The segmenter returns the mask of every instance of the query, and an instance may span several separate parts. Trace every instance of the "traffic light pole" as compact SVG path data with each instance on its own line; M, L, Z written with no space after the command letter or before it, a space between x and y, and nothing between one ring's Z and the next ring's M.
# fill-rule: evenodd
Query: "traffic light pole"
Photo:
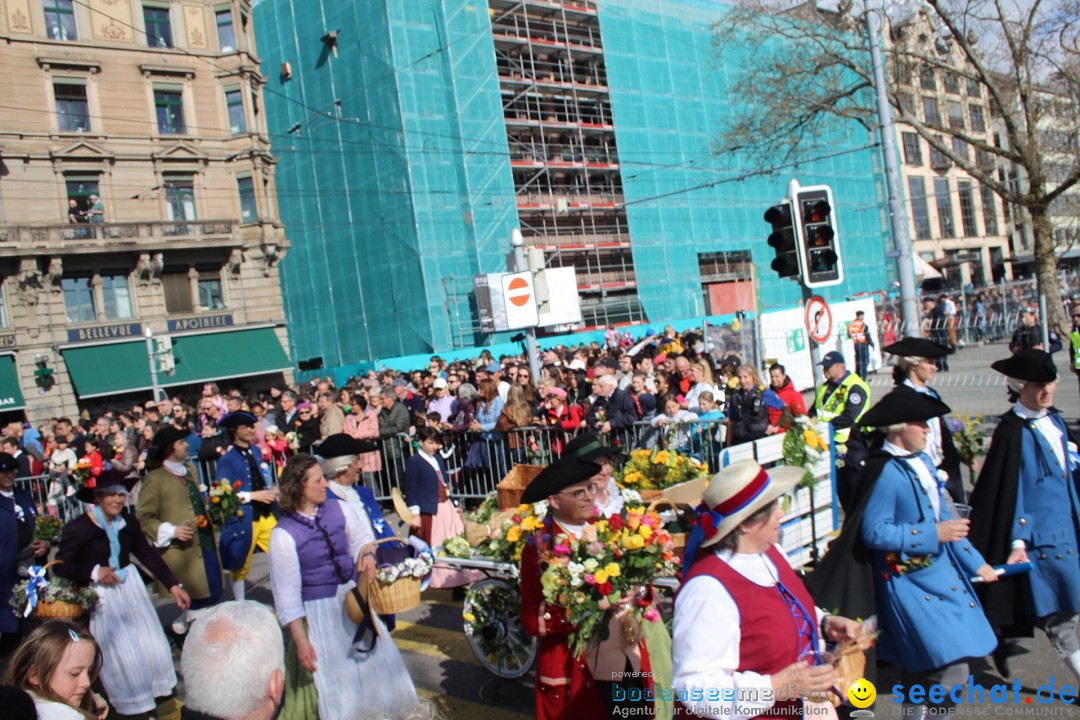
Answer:
M153 345L153 334L151 328L145 328L145 334L150 376L152 385L153 399L156 402L161 399L161 389L158 383L157 370L156 366L157 362Z
M798 180L793 178L788 182L788 197L791 203L797 242L802 243L800 235L801 231L800 211L798 207L798 194L801 186ZM824 381L824 375L820 364L822 357L821 349L818 343L810 337L808 331L807 336L812 362L812 369L815 388ZM806 286L803 280L803 273L799 278L802 291L803 305L804 311L814 293L812 289Z
M906 334L915 335L919 327L919 316L912 247L906 211L900 185L900 173L897 163L897 151L891 106L888 99L883 58L880 43L881 15L884 11L882 0L872 0L867 6L865 14L869 48L871 56L888 196L889 212L897 264L898 279L900 286L901 315Z
M540 378L540 370L538 349L535 327L527 327L525 331L528 360L530 372L534 382L538 382ZM511 244L513 248L516 272L525 272L529 270L525 256L523 238L519 230L515 228L512 233Z

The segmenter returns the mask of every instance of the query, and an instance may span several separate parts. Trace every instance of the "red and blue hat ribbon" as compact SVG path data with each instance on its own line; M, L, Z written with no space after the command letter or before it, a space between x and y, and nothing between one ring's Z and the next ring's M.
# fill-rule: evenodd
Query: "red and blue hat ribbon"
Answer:
M698 521L687 542L686 550L683 557L683 569L681 575L685 577L696 559L701 542L715 538L724 519L747 507L769 488L770 478L765 470L761 469L755 477L742 489L731 497L712 508L703 503L696 508Z

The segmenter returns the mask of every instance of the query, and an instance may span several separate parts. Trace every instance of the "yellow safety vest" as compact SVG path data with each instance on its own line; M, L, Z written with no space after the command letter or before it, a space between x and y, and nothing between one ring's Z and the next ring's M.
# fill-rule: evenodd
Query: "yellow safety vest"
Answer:
M830 386L829 382L823 383L817 390L815 406L818 419L826 422L830 422L841 414L845 409L848 396L853 388L860 388L864 393L866 400L863 409L855 419L856 424L869 407L870 388L856 373L849 373L833 391L826 397ZM835 443L839 445L845 444L850 437L851 427L837 430L834 435Z
M1080 371L1080 331L1074 329L1071 333L1070 338L1073 354L1074 369Z

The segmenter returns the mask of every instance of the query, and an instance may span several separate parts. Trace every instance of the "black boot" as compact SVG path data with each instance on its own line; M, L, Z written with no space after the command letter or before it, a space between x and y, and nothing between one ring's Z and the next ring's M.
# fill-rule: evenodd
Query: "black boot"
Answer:
M1008 661L1010 654L1010 649L1009 645L1005 639L1001 638L992 654L992 659L996 670L1003 679L1007 679L1011 676L1009 670Z

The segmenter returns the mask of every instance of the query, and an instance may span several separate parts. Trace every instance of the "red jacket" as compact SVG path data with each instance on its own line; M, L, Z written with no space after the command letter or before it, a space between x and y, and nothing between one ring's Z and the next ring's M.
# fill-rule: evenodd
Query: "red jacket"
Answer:
M807 414L805 404L801 393L795 389L790 377L786 377L783 385L779 388L772 388L778 397L782 400L793 416L802 416ZM768 409L769 425L777 426L783 413L783 409Z

